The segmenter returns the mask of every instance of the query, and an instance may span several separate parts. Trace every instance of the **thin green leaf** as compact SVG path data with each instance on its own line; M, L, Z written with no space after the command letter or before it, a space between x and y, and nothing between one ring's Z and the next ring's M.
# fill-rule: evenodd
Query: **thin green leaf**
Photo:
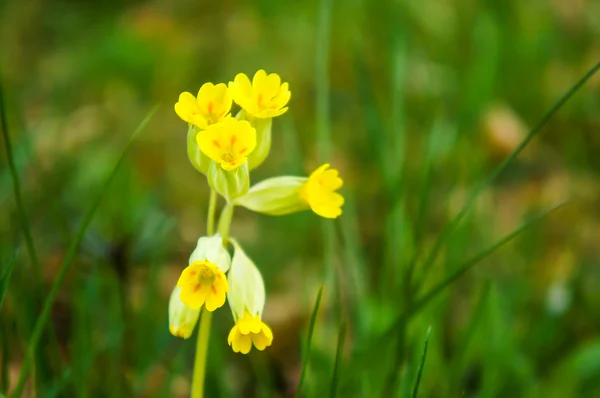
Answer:
M347 323L343 322L340 328L338 339L334 369L331 383L330 392L330 397L333 398L337 396L337 389L339 382L340 376L339 376L341 365L345 340L346 330L346 324Z
M11 178L13 185L13 191L17 207L17 214L22 231L25 239L25 243L33 272L33 278L32 293L42 291L43 285L41 267L39 262L32 235L28 216L21 189L21 183L14 156L8 124L8 118L4 96L4 91L0 81L0 124L5 145ZM58 360L59 356L59 351L56 336L53 325L50 325L48 333L47 340L49 347L48 353L41 353L36 357L38 378L45 379L52 376L47 374L47 368L52 359ZM41 295L35 294L30 299L34 303L36 308L43 303Z
M10 136L8 128L7 114L4 99L3 87L0 84L0 124L5 145L8 163L12 181L14 194L17 206L18 216L25 239L27 250L38 286L41 286L41 271L30 228L28 216L25 208L24 201L22 196L21 187L19 176L14 158Z
M431 330L431 326L430 325L427 331L422 355L420 363L417 374L417 377L414 386L412 396L412 398L417 398L418 394L418 391L423 370L427 352L428 344L428 342Z
M307 365L308 367L311 345L311 344L317 317L323 290L323 285L321 285L318 292L310 322L304 355L304 359L301 373L295 396L299 397L301 392L302 386L306 375Z
M315 69L315 77L316 97L315 101L316 113L315 117L316 123L317 144L320 162L325 162L329 158L331 150L331 141L329 109L330 107L330 91L328 70L329 68L329 53L331 22L332 6L333 0L321 0L319 10L316 40Z
M424 274L424 278L429 274L428 270L430 269L443 245L446 240L458 225L470 209L482 190L492 183L504 170L522 151L529 143L541 130L545 125L564 104L600 69L600 62L593 67L573 86L564 94L542 118L538 124L531 130L524 139L512 153L474 188L460 212L446 226L436 241L433 249L426 258L423 264Z
M561 207L565 202L559 204L542 213L527 221L511 233L498 241L475 256L467 261L445 280L441 282L421 298L415 304L411 309L411 316L419 312L419 311L459 278L472 268L495 251L533 225L539 222L552 212Z
M541 220L553 211L560 207L565 203L562 203L544 212L523 224L519 228L464 263L453 274L433 288L420 299L416 301L414 305L408 313L401 313L393 324L376 340L376 344L382 344L395 336L402 327L404 322L407 322L423 308L461 276L495 251L524 231ZM369 347L364 351L367 353L374 351L375 347Z
M80 244L107 189L117 173L133 141L141 130L145 127L159 106L155 106L138 126L128 141L121 153L114 167L105 180L103 185L99 193L86 212L73 240L72 240L48 295L44 303L42 311L35 325L29 344L27 354L25 358L13 396L19 398L22 394L31 364L32 359L37 349L44 328L49 318L51 308L58 293L60 287L71 265Z
M8 288L8 284L14 268L16 261L18 248L13 254L2 274L0 282L0 310L2 307L3 301L6 294Z

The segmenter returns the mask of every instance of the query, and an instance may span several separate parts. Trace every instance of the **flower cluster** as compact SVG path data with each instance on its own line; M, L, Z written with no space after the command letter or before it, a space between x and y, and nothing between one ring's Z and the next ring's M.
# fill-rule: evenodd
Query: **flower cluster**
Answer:
M187 149L189 160L198 171L206 175L209 186L227 201L221 217L219 233L208 232L211 236L201 237L174 289L169 304L169 324L172 335L184 338L190 338L203 306L207 311L214 311L228 301L233 315L234 325L228 336L228 343L235 352L248 353L252 346L262 351L273 342L273 332L262 320L265 298L265 287L260 271L235 239L228 237L229 226L235 205L268 215L283 215L308 209L325 218L335 218L341 215L344 199L337 191L343 183L337 171L325 163L307 177L281 176L270 178L250 186L250 171L261 165L270 153L272 119L285 113L291 96L288 83L282 83L279 75L258 70L251 81L243 72L228 84L204 83L196 96L184 91L175 105L175 113L188 124ZM238 104L241 109L232 117L232 103ZM233 259L228 250L229 244L233 245Z

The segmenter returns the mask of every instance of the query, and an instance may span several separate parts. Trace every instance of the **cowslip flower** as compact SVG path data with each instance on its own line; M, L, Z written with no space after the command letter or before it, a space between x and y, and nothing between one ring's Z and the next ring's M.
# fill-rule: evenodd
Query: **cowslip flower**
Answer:
M177 283L177 287L181 287L180 298L183 303L193 310L201 308L203 304L208 311L213 311L224 305L229 287L225 274L214 264L207 260L195 261L190 265L184 269Z
M196 126L200 129L205 129L209 126L218 122L229 116L232 104L232 98L226 85L222 83L215 85L212 83L204 83L201 87L196 98L190 92L184 92L180 94L178 102L174 106L175 111L180 118L187 122Z
M326 218L336 218L342 214L341 206L344 204L344 197L335 191L342 187L343 183L336 169L330 169L330 164L323 164L309 176L308 180L300 190L299 194L308 204L315 213Z
M273 334L268 325L261 320L265 302L265 289L263 280L259 270L241 248L237 242L232 239L235 250L228 278L231 289L228 299L235 323L228 336L228 343L232 348L234 352L249 353L253 345L261 351L272 344Z
M227 170L232 170L245 163L249 154L253 151L256 146L256 132L249 122L239 120L229 117L218 123L208 126L206 130L197 135L197 141L201 151L214 161L221 165L222 169Z
M174 336L186 339L190 337L198 321L200 313L200 309L193 310L181 301L180 297L181 287L176 286L173 290L169 302L169 331Z
M256 118L272 118L281 115L286 112L288 108L286 106L290 99L291 93L287 82L282 84L280 76L276 73L268 74L263 70L260 70L255 73L251 83L247 75L240 73L235 77L234 81L229 83L229 88L234 101L250 116Z
M341 206L345 203L343 196L336 192L344 184L336 169L330 169L328 164L324 164L316 170L308 177L285 176L270 178L253 185L246 194L234 200L234 204L265 214L274 215L284 215L308 209L312 209L317 214L326 218L336 218L342 214Z

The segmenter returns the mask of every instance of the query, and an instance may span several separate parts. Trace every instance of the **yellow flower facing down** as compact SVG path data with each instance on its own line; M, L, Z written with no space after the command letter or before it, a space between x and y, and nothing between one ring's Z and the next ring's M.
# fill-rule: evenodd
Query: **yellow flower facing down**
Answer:
M224 305L226 298L226 294L229 290L229 285L224 273L214 264L206 260L202 261L195 261L190 265L184 269L177 283L177 287L181 287L180 300L191 309L194 310L201 308L203 304L208 311L212 311Z
M249 122L238 120L234 118L227 118L218 123L208 126L206 130L197 134L197 141L200 148L203 153L210 158L221 165L224 170L232 170L243 164L247 160L247 156L253 151L256 146L256 132Z
M205 129L210 125L217 123L229 115L232 104L232 98L226 85L222 83L215 85L212 83L205 83L199 90L197 97L194 97L191 93L187 92L180 94L178 102L174 106L175 111L179 117L185 121L194 125L201 129Z
M271 330L260 318L258 314L254 316L246 309L243 317L238 319L237 323L231 330L228 337L228 343L232 348L234 352L241 352L243 355L249 353L253 345L259 350L261 351L272 344L273 338L273 334Z
M291 93L287 82L282 84L280 76L274 73L268 74L263 70L258 70L254 76L251 83L248 76L242 73L236 75L234 81L229 83L229 88L234 101L243 108L246 113L255 118L272 118L281 115L286 112L288 108L286 106L290 99Z
M309 176L308 181L304 184L300 190L300 195L309 205L314 212L319 215L326 218L336 218L342 214L341 206L345 203L343 196L336 192L344 184L336 169L330 169L330 164L323 164Z

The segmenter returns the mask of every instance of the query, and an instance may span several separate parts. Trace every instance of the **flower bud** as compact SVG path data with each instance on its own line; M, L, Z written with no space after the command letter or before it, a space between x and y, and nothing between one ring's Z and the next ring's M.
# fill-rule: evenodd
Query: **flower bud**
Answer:
M169 303L169 330L172 335L186 339L190 337L198 320L200 313L200 309L192 310L180 300L181 287L175 287L171 295Z
M309 208L308 203L300 196L300 191L308 179L304 177L281 176L267 179L256 184L244 195L235 199L234 204L244 207L256 212L272 215L284 215L304 210Z
M196 137L199 131L191 124L187 134L187 149L188 157L190 161L194 168L203 174L206 174L209 166L212 160L202 152L199 147Z
M229 253L223 245L223 240L221 235L217 234L210 237L200 237L198 240L197 246L190 256L189 261L189 265L195 262L208 260L210 262L216 265L221 271L225 273L229 270L231 263L231 258Z
M213 161L211 161L207 174L208 182L211 188L215 190L229 202L233 201L236 198L243 195L248 191L250 183L249 176L248 164L247 162L231 170L224 170L220 165Z

